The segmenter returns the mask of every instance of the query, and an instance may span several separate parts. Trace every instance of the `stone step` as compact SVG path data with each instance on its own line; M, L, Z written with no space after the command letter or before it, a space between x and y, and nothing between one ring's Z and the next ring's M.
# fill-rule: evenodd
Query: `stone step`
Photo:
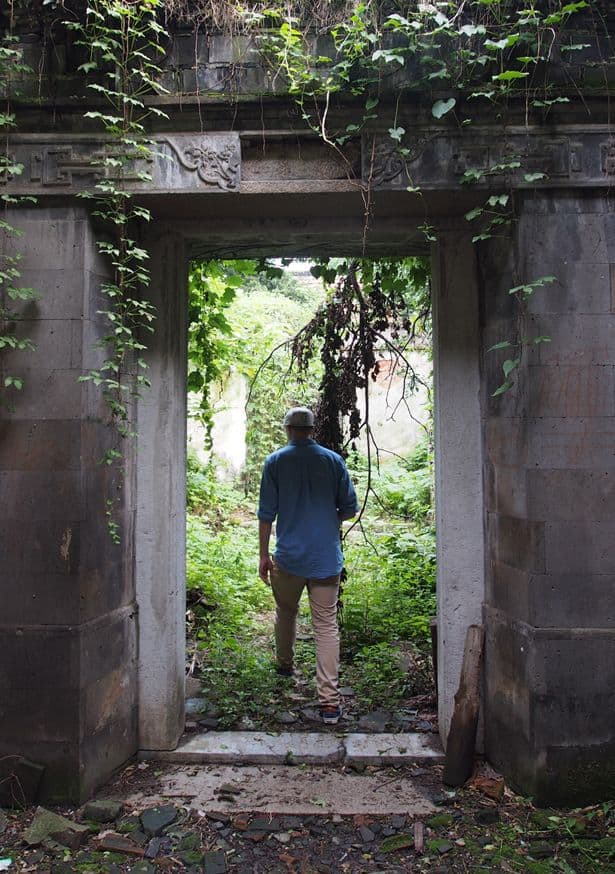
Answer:
M409 818L428 816L438 811L431 799L432 789L423 786L423 776L384 767L374 774L360 773L334 765L327 767L308 765L297 767L278 765L175 764L166 766L156 763L156 779L144 789L131 791L124 799L127 808L133 809L154 804L180 804L198 812L231 818L243 813L276 815L281 814L318 816L370 814L375 815L401 814Z
M342 762L349 764L364 764L401 765L413 763L438 763L444 761L444 753L439 739L435 734L417 733L350 733L342 735L312 732L282 732L275 734L264 732L230 731L214 731L203 734L195 735L183 740L175 750L167 751L141 750L138 758L182 764L214 763L227 764L301 764L324 765Z

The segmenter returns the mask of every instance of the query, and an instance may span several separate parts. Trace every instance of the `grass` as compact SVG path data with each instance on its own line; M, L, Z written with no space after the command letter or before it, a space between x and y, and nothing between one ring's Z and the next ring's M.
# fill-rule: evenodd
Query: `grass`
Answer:
M435 610L435 535L429 520L429 489L425 490L426 466L411 459L382 473L378 487L386 499L372 502L361 531L354 529L344 548L348 574L343 596L341 684L353 686L359 708L391 707L407 696L430 691L429 620ZM274 674L273 616L274 604L270 589L257 577L258 552L255 498L246 500L241 490L217 482L211 469L202 467L191 457L188 470L187 564L189 655L204 683L207 697L223 725L233 725L241 716L257 719L280 708L293 706L289 684ZM315 648L310 637L308 605L303 595L295 657L305 699L314 698ZM403 659L413 667L409 673ZM361 480L361 470L353 474Z

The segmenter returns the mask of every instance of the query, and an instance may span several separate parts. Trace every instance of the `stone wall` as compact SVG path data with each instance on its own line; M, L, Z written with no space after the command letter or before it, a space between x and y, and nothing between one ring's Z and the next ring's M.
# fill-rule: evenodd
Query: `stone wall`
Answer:
M512 241L489 242L481 259L485 348L515 334L515 311L507 288L550 274L558 278L531 296L520 334L550 336L552 340L526 353L514 390L497 399L490 394L501 381L497 354L485 353L484 405L485 409L487 552L485 711L487 754L523 791L543 800L580 801L609 793L615 782L615 712L611 690L615 682L615 611L612 604L615 579L615 313L612 292L615 217L608 197L591 191L583 195L561 192L556 195L525 196L518 201L520 214Z
M106 449L117 444L108 426L100 391L77 379L100 361L101 352L92 345L103 333L101 285L108 271L96 252L94 235L84 208L69 205L9 210L8 218L23 236L2 238L3 253L20 253L21 284L41 292L39 300L26 305L16 331L36 341L37 350L4 355L1 373L23 376L24 390L15 393L13 410L5 409L0 422L0 485L2 512L0 523L0 602L0 695L1 755L23 755L46 766L41 793L49 799L83 799L134 752L136 741L136 626L132 557L130 448L125 482L118 482L100 460ZM106 497L117 498L123 530L122 544L114 545L106 528Z

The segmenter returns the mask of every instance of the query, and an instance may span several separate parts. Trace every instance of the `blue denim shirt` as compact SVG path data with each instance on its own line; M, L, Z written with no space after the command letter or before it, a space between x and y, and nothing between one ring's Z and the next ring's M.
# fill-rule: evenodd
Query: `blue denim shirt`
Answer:
M283 571L309 579L322 579L339 574L343 564L339 535L339 515L348 519L358 511L356 494L343 459L336 453L321 446L311 439L291 442L267 457L262 473L258 517L260 521L273 522L277 517L275 562Z

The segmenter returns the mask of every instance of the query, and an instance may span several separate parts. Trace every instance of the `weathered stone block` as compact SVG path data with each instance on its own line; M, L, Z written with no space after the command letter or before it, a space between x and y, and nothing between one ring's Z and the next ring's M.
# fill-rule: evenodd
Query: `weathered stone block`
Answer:
M556 217L535 214L523 216L519 224L519 238L525 258L537 266L542 262L551 260L559 253L565 254L565 263L585 262L590 265L599 263L604 264L609 262L608 254L607 233L603 214L561 214ZM522 277L522 279L534 279L538 276ZM565 250L562 249L562 241L565 241Z
M509 517L494 513L487 513L487 520L489 553L494 561L507 564L514 568L541 573L544 572L545 560L544 523L520 518Z
M615 517L615 471L569 470L529 470L527 473L529 518L544 520L600 520Z
M32 420L5 422L0 421L0 471L17 471L50 470L57 471L74 470L79 468L79 455L81 424L76 420L63 421L59 420L44 421Z
M0 554L5 557L3 572L7 578L24 574L76 575L79 571L81 527L78 522L65 523L52 520L35 520L27 524L29 539L24 538L24 520L0 520Z
M25 617L29 624L39 624L60 625L64 623L77 623L80 619L81 596L75 576L53 573L46 571L35 573L23 569L18 572L8 572L3 569L0 573L0 596L2 600L2 621L7 626L23 627Z
M555 282L537 288L527 302L528 312L538 314L556 314L561 313L596 314L612 312L608 264L593 261L575 262L567 252L564 258L545 256L544 260L536 262L528 261L524 271L524 281L533 281L542 276L556 276Z
M527 331L530 336L550 336L550 342L540 344L537 350L539 363L546 365L575 365L588 366L594 364L615 364L615 319L604 314L594 315L579 313L574 315L562 314L547 316L533 316L530 320L531 328Z
M86 280L82 269L52 269L26 268L22 262L19 266L21 276L18 284L22 287L32 288L38 295L35 305L37 318L45 319L79 319L83 316L86 299Z
M3 496L5 518L23 521L26 517L30 521L48 519L66 523L81 520L85 517L85 505L82 492L81 475L76 471L49 472L42 470L27 471L17 470L15 471L0 471L0 492Z
M10 693L4 693L0 702L0 719L2 723L2 751L6 753L10 744L18 744L17 748L22 754L47 765L47 760L38 750L38 744L69 744L78 742L80 729L79 718L79 689L54 688L52 684L49 688L11 688ZM36 652L33 657L42 664L45 657L42 652Z
M11 242L11 249L20 255L19 270L41 270L41 265L49 265L54 270L83 270L86 235L85 209L68 208L64 210L48 209L41 207L37 210L17 211L12 212L9 219L24 234Z
M489 471L487 479L487 509L491 510L504 516L527 518L528 500L526 480L526 471L523 467L499 465L495 466L489 465Z
M615 574L560 573L544 575L532 575L529 582L530 610L528 621L533 626L546 628L550 627L571 628L615 628L615 600L612 595L615 590Z
M512 619L519 619L523 621L528 621L530 616L531 593L530 572L499 562L495 561L490 563L486 576L486 588L485 601L492 607L501 611Z
M528 421L529 444L528 463L539 468L585 469L610 470L615 466L615 418L596 416L589 418L559 418L546 416Z
M528 412L530 416L568 417L599 416L615 415L615 370L614 366L594 365L589 367L577 366L530 366L528 374L529 406Z
M496 418L492 417L485 422L485 445L487 458L492 465L524 466L527 460L528 442L532 433L527 419L519 417L514 418L500 417Z
M67 367L62 369L50 370L44 366L34 367L20 365L14 368L13 375L23 378L23 388L15 394L13 402L14 408L3 411L3 417L8 420L31 419L52 420L80 419L82 410L82 399L83 389L77 378L82 374L82 370L72 370Z
M615 542L615 523L611 517L606 520L548 521L544 526L546 566L546 572L550 574L615 574L615 552L612 547Z

